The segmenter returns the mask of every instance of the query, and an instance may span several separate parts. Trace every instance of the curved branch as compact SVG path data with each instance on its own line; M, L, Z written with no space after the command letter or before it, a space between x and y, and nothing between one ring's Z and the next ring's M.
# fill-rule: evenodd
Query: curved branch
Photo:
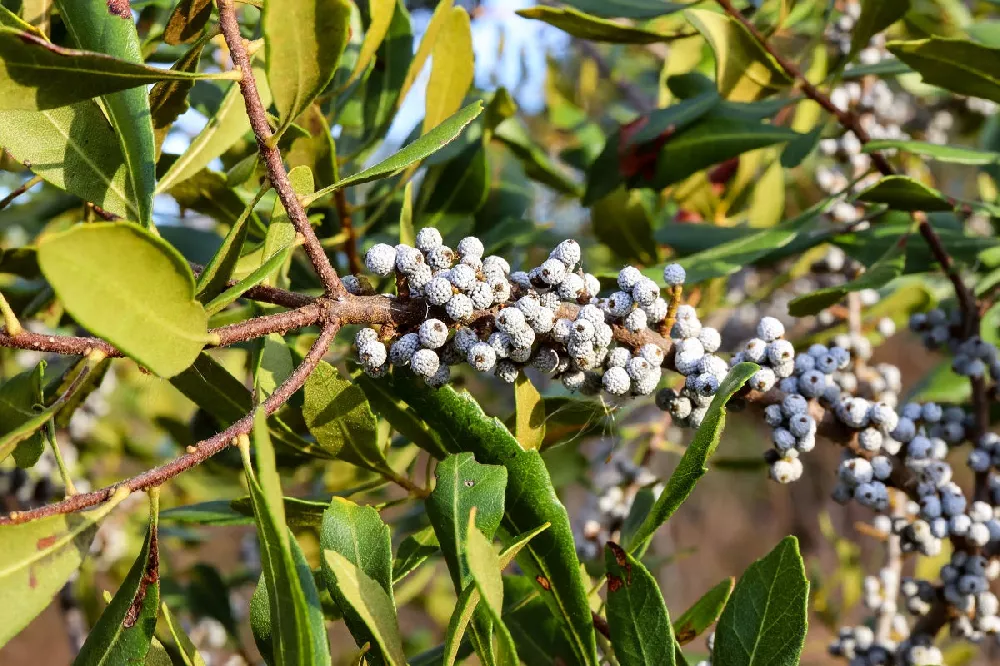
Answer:
M279 198L295 229L304 238L304 248L328 295L335 298L342 298L347 292L310 224L306 213L289 181L280 152L273 143L275 138L268 121L266 111L261 101L252 72L249 56L241 34L232 0L217 0L221 31L229 48L234 65L242 72L239 84L252 130L256 139L260 156Z
M165 464L118 483L92 492L73 495L60 502L27 511L14 512L6 516L0 516L0 525L17 524L48 516L75 512L102 503L111 497L118 488L124 487L133 492L159 485L215 455L231 444L237 436L251 432L257 409L263 409L268 416L277 411L305 382L327 351L339 329L339 323L332 322L325 325L302 362L262 404L221 432L197 444L187 453Z

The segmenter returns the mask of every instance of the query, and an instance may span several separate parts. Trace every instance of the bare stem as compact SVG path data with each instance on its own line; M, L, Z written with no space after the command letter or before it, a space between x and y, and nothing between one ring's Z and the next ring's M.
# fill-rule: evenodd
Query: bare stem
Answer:
M73 495L60 502L23 512L15 512L0 518L0 525L21 523L48 516L75 512L101 503L112 497L120 487L132 492L161 485L166 481L210 458L231 444L238 436L247 434L252 429L256 410L263 409L268 416L278 410L305 382L327 351L339 328L339 323L333 322L325 325L302 362L286 379L261 405L221 432L195 445L191 451L165 464L118 483L92 492Z
M329 297L340 298L347 293L309 222L307 215L290 182L279 150L272 144L273 134L253 76L249 56L241 34L232 0L217 0L221 31L229 48L234 65L242 72L239 84L252 130L256 139L260 156L279 198L296 230L304 238L304 248L314 269L320 278Z
M342 189L337 189L334 194L334 200L342 231L346 237L343 243L343 247L348 259L349 270L353 274L363 273L363 266L358 251L358 243L357 234L353 224L351 207L346 198L346 192Z
M2 199L0 199L0 210L2 210L12 203L15 199L23 194L44 180L41 177L36 175L15 189L9 194Z

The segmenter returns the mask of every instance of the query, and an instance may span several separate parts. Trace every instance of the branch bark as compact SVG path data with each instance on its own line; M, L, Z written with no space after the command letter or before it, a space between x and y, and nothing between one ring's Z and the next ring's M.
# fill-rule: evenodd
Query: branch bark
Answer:
M261 101L252 72L249 56L241 34L232 0L217 0L221 31L229 48L234 65L242 72L239 84L252 130L255 136L260 156L279 198L296 230L304 239L303 246L310 261L324 286L327 295L333 298L343 298L347 292L310 224L304 208L293 189L284 166L280 152L272 143L274 135L268 121L266 111Z
M257 409L263 409L268 416L278 410L301 387L326 353L339 328L339 323L331 322L325 325L302 362L284 382L260 405L238 421L214 436L198 443L193 450L163 465L146 471L122 482L92 492L73 495L60 502L44 506L36 509L0 516L0 525L18 524L48 516L76 512L99 504L110 498L119 488L124 487L133 492L157 486L213 456L231 444L237 436L251 432Z

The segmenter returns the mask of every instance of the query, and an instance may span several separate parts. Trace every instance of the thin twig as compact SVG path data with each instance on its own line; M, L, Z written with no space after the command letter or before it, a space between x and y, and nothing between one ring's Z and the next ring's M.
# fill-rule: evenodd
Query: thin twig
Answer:
M43 180L41 177L36 175L18 187L14 189L11 193L0 200L0 210L2 210L12 203L15 199L29 190Z
M149 470L122 482L91 492L74 495L56 503L30 510L12 513L4 517L0 516L0 525L21 523L48 516L75 512L102 503L111 497L117 489L123 487L132 492L157 486L213 456L231 444L239 435L249 433L253 426L256 409L263 409L266 414L271 415L287 402L304 383L326 353L339 328L339 323L331 322L326 324L301 363L286 379L261 405L221 432L200 442L186 453L163 465Z
M261 101L252 72L249 56L241 34L232 0L218 0L220 27L230 51L234 65L242 72L239 84L252 130L255 136L263 164L283 206L297 232L303 237L305 250L328 295L334 298L340 298L348 294L309 222L307 215L290 182L279 150L272 144L274 135L267 118L267 113Z

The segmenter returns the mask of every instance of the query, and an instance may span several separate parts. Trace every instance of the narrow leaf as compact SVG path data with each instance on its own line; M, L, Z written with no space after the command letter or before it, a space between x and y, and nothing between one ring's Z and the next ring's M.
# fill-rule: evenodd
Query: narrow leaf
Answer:
M400 544L392 568L393 585L397 584L404 578L431 557L440 551L439 542L432 526L430 526L406 537Z
M392 175L424 159L455 139L470 122L481 113L483 106L482 101L477 101L462 109L429 132L420 137L385 160L356 174L346 178L331 186L321 189L311 196L305 198L303 204L308 206L330 193L340 189Z
M663 33L653 30L636 27L591 15L570 7L562 8L543 6L517 10L517 14L525 18L543 21L579 39L618 44L650 44L670 41L677 38L677 34Z
M247 291L266 281L270 277L274 275L287 261L293 249L292 245L280 249L272 255L254 271L205 304L205 311L211 316L235 301Z
M690 494L698 481L707 471L706 463L718 446L725 424L725 404L750 378L760 368L754 363L740 363L732 368L712 400L707 413L692 442L686 450L649 515L637 531L628 549L632 553L643 553L656 530L668 520Z
M862 152L869 153L894 149L916 154L939 162L969 165L988 165L1000 163L1000 153L991 151L977 150L969 148L936 144L912 140L890 139L879 139L868 142L862 146Z
M673 628L678 644L684 645L689 643L709 629L719 618L729 598L735 583L735 578L729 577L712 588L701 597L687 610L673 622Z
M1000 102L1000 48L994 48L960 38L931 37L923 40L889 42L887 47L894 55L919 73L925 82L959 94Z
M158 526L159 495L156 488L150 494L150 520L143 546L138 557L110 603L92 629L74 662L76 666L96 666L104 664L138 664L144 661L154 634L158 616L160 591L159 578Z
M205 302L216 297L224 291L239 259L248 230L247 223L254 209L266 192L270 189L268 184L259 189L252 202L247 205L243 212L230 229L216 254L198 277L196 284L196 292L200 301Z
M344 87L356 81L372 62L378 49L387 36L396 8L396 0L372 0L369 4L369 10L370 22L364 36L355 65Z
M473 81L475 60L472 44L472 35L469 15L463 7L456 7L444 18L434 42L430 77L427 89L425 105L425 114L422 124L422 133L426 134L430 130L436 127L458 111Z
M868 203L885 204L894 210L907 211L950 211L953 207L940 192L907 176L900 175L885 176L858 194L857 199Z
M159 158L161 147L174 121L189 108L188 96L194 84L194 80L160 81L149 91L149 103L154 135L155 159ZM208 34L199 40L175 62L171 69L176 71L195 72L209 38ZM210 0L206 5L211 8Z
M211 15L213 5L212 0L181 0L172 11L164 29L164 40L167 44L176 45L189 43L196 40L206 25Z
M516 411L515 426L515 436L520 445L526 450L539 449L545 437L545 410L541 395L526 375L521 373L515 383L515 407Z
M415 54L410 64L400 91L397 104L402 102L416 80L423 70L427 60L431 56L439 34L444 24L451 19L453 4L453 0L441 0L435 7L431 18L425 30Z

